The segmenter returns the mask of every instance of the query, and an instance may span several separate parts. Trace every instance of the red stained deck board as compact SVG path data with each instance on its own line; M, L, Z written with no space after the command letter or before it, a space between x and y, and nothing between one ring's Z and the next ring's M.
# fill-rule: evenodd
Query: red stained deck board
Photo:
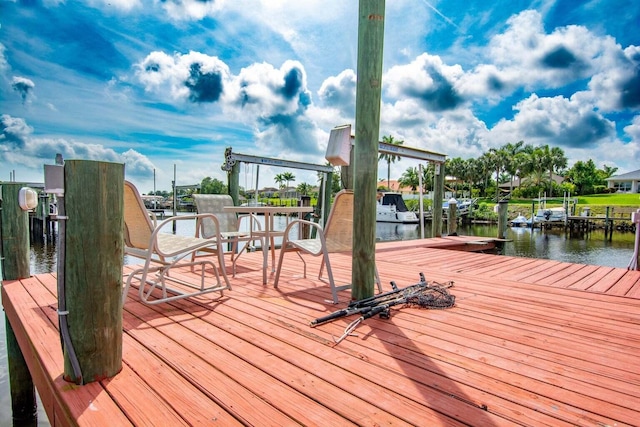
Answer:
M270 271L268 285L262 285L261 251L241 256L236 277L231 279L233 289L217 300L212 295L148 307L140 303L133 289L125 306L124 367L121 375L93 386L98 403L135 425L155 425L175 417L175 424L279 424L440 425L633 425L640 416L640 376L634 368L640 363L640 300L630 297L640 285L640 273L616 269L430 248L429 240L381 244L376 258L385 291L393 279L400 288L416 282L420 271L431 281L455 281L456 307L442 311L406 307L394 309L390 320L370 318L357 328L358 334L333 347L333 340L353 318L345 318L312 329L307 322L344 306L351 296L348 290L340 293L341 304L332 305L328 283L316 280L320 259L308 257L307 278L301 278L302 262L292 253L286 257L279 289L273 289L274 274ZM56 327L54 275L43 275L23 281L20 288L7 285L8 318L19 323L28 319L34 324L20 329L20 345L32 351L38 386L52 384L42 400L62 425L94 423L83 394L69 407L55 386L56 367L38 372L36 360L62 359ZM339 280L350 282L351 258L338 253L331 260ZM433 245L458 249L471 247L465 238L434 240ZM44 328L46 348L40 349L37 341L31 347L31 327ZM146 414L138 396L161 406L156 413ZM10 313L15 301L20 312ZM579 284L588 290L568 288ZM174 274L193 277L187 271Z

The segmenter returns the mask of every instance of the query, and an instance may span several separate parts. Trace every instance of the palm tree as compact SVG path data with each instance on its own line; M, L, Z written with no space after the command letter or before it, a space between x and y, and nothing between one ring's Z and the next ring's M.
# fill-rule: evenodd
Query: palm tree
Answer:
M395 161L400 159L400 157L394 154L388 153L379 153L379 161L384 159L387 163L388 167L387 182L387 186L390 190L390 167L391 163L395 163ZM394 136L388 135L390 136L383 136L383 142L388 144L397 145L402 145L404 141L400 140L394 140Z
M549 194L552 195L554 181L553 176L554 171L558 172L562 169L566 168L568 161L563 150L558 147L552 147L549 152L549 172L550 190Z
M602 175L603 179L609 178L613 176L618 170L618 167L612 167L605 165L604 164L602 171Z
M304 196L309 195L309 194L312 190L312 188L311 184L305 183L304 182L299 184L296 188L296 190L300 195Z
M549 158L550 160L548 145L546 150L541 146L533 149L526 158L523 167L523 171L526 177L523 181L525 183L529 186L544 187L548 182L546 175L549 169Z
M513 190L512 185L514 177L518 171L518 156L523 150L524 141L522 140L514 144L510 143L505 144L501 149L505 152L506 156L506 160L505 170L510 176L510 192Z
M295 177L292 172L284 172L282 175L282 177L286 183L287 188L289 187L289 183L292 181L295 181Z
M434 185L435 173L435 162L429 162L426 167L423 168L423 175L422 179L423 181L423 187L425 191L429 191L433 190Z
M418 188L419 184L419 176L417 168L413 167L409 167L401 176L398 182L401 186L406 187L410 187L414 192Z
M493 168L496 174L496 202L500 199L499 195L500 187L499 188L500 180L500 174L505 168L507 162L508 156L506 152L503 148L491 148L488 152L488 159L489 163Z
M277 186L281 189L283 189L283 185L285 181L285 179L283 176L283 174L276 174L274 178L274 181L279 185Z
M450 159L446 159L445 164L445 170L448 171L448 175L456 178L455 184L454 186L455 192L457 195L458 186L457 182L460 180L464 185L464 181L465 171L464 173L465 165L465 161L459 157Z

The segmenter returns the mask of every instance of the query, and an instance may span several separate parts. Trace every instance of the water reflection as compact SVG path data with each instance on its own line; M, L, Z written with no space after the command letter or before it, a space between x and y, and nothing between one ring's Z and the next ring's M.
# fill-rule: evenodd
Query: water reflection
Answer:
M419 224L407 224L385 223L377 223L376 232L376 241L410 240L420 238L420 228ZM425 231L425 237L427 234Z
M611 242L604 234L604 230L595 230L583 236L571 236L559 228L548 230L533 229L522 227L508 227L506 234L507 242L504 247L503 254L507 255L557 260L567 262L609 266L626 268L632 256L635 233L615 231ZM36 274L56 271L57 250L55 242L41 243L31 242L31 273ZM376 232L377 241L389 241L419 239L421 234L419 224L377 223ZM458 234L485 237L497 237L497 225L474 225L458 226ZM177 234L193 235L195 228L191 221L177 221ZM282 229L286 228L286 219L282 217L274 217L275 229ZM426 223L424 231L425 238L431 237L431 223ZM136 259L125 259L125 264L136 263ZM165 231L171 232L170 225ZM281 242L276 238L276 245Z
M627 232L614 232L611 241L605 235L603 230L596 230L581 236L570 236L561 229L546 230L523 228L512 228L507 231L507 238L513 240L505 246L504 254L509 255L557 260L565 262L626 268L633 254L635 233Z
M30 264L32 274L37 274L55 271L57 270L57 253L56 244L52 242L31 242Z

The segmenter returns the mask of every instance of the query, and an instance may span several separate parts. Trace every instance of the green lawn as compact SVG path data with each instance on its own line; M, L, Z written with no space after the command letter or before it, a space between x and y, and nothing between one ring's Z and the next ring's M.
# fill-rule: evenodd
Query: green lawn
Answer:
M620 206L640 206L640 194L594 194L596 195L576 196L571 196L572 201L577 198L577 205ZM547 205L562 205L563 200L562 197L555 197L553 198L547 198ZM512 199L509 204L518 204L529 205L533 202L529 199Z
M600 205L611 206L615 205L620 206L640 206L640 194L597 194L599 195L578 196L578 205Z
M573 208L575 215L579 215L585 207L591 208L591 215L596 216L604 216L607 212L607 208L613 208L615 212L621 210L618 208L640 208L640 194L596 194L598 195L577 196L571 197L571 201L577 199L577 204ZM532 204L532 200L522 199L513 199L509 201L509 218L513 218L519 214L524 213L528 216L531 214ZM546 207L561 207L563 202L562 197L558 198L548 198ZM495 205L495 202L486 202L490 206ZM539 208L539 204L536 200L535 209Z

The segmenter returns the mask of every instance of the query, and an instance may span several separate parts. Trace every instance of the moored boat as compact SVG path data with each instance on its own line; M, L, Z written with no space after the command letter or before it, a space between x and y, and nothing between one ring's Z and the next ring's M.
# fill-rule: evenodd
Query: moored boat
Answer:
M379 222L386 222L410 224L411 223L418 223L419 221L418 217L415 212L409 211L400 193L394 193L384 192L386 193L381 193L377 205L377 215L376 220Z

